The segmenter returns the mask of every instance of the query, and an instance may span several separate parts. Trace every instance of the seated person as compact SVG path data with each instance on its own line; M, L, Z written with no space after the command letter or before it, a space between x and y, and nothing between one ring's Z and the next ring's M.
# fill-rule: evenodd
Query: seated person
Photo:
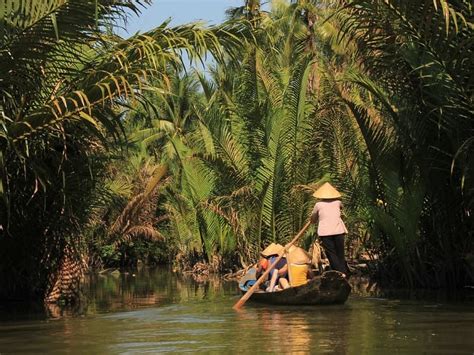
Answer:
M313 274L311 270L311 258L307 252L303 249L298 247L292 246L289 250L287 255L288 269L289 278L291 287L295 287L300 286L306 284L309 280L313 278Z
M271 292L275 290L275 285L279 284L281 288L286 288L290 286L286 278L288 268L286 258L282 257L272 271L270 273L270 281L266 291ZM283 253L284 247L279 244L271 243L266 249L261 252L262 259L258 263L256 278L258 279L268 268L277 258L277 257Z

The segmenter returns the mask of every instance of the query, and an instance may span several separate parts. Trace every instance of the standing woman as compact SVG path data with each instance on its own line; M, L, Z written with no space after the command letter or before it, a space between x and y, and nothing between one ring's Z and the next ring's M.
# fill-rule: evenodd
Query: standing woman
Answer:
M312 212L311 219L311 223L318 223L318 235L321 239L322 245L330 263L331 269L339 271L347 276L348 271L344 253L344 238L347 230L341 218L341 214L342 202L340 201L341 195L331 184L325 183L312 195L320 200L315 205Z

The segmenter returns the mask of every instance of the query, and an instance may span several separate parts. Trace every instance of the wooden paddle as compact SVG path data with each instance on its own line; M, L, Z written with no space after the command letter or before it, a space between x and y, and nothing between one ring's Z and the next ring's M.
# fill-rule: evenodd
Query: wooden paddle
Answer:
M286 244L282 253L278 255L276 259L260 277L256 282L239 300L233 307L234 310L239 310L251 296L258 288L263 281L264 281L266 277L281 259L288 250L304 233L310 225L312 221L308 221L304 226L293 239L293 240Z

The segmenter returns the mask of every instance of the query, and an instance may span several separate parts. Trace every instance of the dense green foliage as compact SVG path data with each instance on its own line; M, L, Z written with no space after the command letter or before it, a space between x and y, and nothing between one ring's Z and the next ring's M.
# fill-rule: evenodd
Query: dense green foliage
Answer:
M309 192L328 179L344 194L345 216L348 225L351 257L365 251L378 256L379 276L405 286L437 287L460 286L472 280L474 179L471 155L474 145L472 92L473 10L469 1L432 0L421 3L405 0L303 1L272 1L270 12L263 11L259 1L245 1L242 7L228 10L229 20L219 27L203 28L193 25L169 28L166 23L149 32L125 40L112 33L125 8L138 13L139 2L79 1L21 1L22 6L12 8L9 1L0 2L1 17L0 76L0 192L1 196L0 277L3 295L46 295L68 259L91 266L124 265L140 261L176 261L184 266L203 259L219 270L250 263L267 242L287 242L304 224L314 203ZM201 58L210 51L215 59L206 73L183 69L180 49L192 58ZM307 233L306 246L312 241L313 233Z
M274 1L270 13L261 12L257 2L250 2L244 7L228 12L232 17L250 19L256 43L247 45L241 57L213 68L209 77L199 76L205 102L195 100L195 123L171 139L173 149L181 165L173 174L180 179L172 184L168 207L174 227L168 238L184 242L179 249L185 252L191 247L209 257L217 254L232 261L238 258L243 263L253 260L258 249L270 241L284 242L301 227L313 203L305 192L329 177L345 194L344 200L354 254L365 248L379 256L380 275L401 285L431 287L463 285L473 275L469 260L472 256L472 164L466 157L472 146L472 21L472 9L467 2L454 5L443 1L420 5L409 2L344 2L337 6L332 3L301 1L291 5L283 1Z
M85 247L84 229L95 216L100 215L97 211L111 203L104 181L108 176L107 163L116 153L110 154L110 144L124 139L123 119L124 107L142 99L142 93L150 88L147 81L152 77L157 84L152 89L166 91L167 71L182 64L179 49L187 52L190 58L199 57L210 51L218 60L222 55L220 42L225 43L230 53L240 41L235 34L241 30L228 26L206 29L193 25L169 28L166 23L147 33L137 35L125 40L113 34L112 30L123 17L126 10L139 13L140 1L53 0L49 1L25 1L0 1L0 112L0 196L1 200L0 225L2 232L0 245L2 296L11 297L18 295L31 294L36 297L47 294L58 270L72 264L82 264Z
M331 21L339 31L339 38L353 46L353 52L345 54L346 60L357 65L357 70L350 70L346 81L364 90L375 99L380 120L375 120L370 108L356 101L346 103L357 120L371 158L370 178L373 193L383 205L372 214L376 229L371 233L378 239L385 266L383 272L390 272L405 285L429 287L461 285L472 277L472 265L473 235L472 212L474 192L472 161L466 158L472 152L473 122L474 113L472 83L473 9L470 1L433 1L421 3L400 0L387 2L369 1L340 2L341 6L348 5L345 9L337 11Z

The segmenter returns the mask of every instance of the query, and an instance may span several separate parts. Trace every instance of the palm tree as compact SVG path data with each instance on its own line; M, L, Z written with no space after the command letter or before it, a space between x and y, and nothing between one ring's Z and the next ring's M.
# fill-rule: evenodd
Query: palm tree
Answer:
M239 256L242 263L247 263L256 256L258 249L268 241L284 241L299 229L307 217L309 205L307 197L292 190L294 186L308 183L317 176L318 172L309 168L310 155L306 155L311 127L308 114L311 106L307 97L308 77L313 64L305 54L305 28L298 18L294 19L288 6L280 5L262 27L254 30L254 35L260 42L256 45L249 45L242 59L238 61L231 61L224 66L217 66L211 70L211 78L200 77L206 102L203 107L196 107L195 127L182 138L173 135L172 141L180 161L177 188L172 190L173 201L169 203L170 215L175 224L177 232L172 233L186 240L183 233L199 236L194 245L209 258L216 254L227 256L228 260ZM193 220L189 220L191 213L195 214ZM192 228L196 233L185 231Z
M245 0L243 6L233 7L229 8L226 12L229 19L233 19L244 18L252 23L253 25L258 27L259 20L262 14L261 11L261 0Z
M472 250L469 206L472 202L471 163L463 159L471 147L472 123L472 88L468 85L471 75L472 60L468 49L472 32L472 8L468 2L437 1L421 3L400 0L396 1L340 1L336 10L333 3L321 6L334 11L325 24L328 30L328 23L334 31L325 32L327 40L333 44L343 42L349 50L341 60L354 67L343 76L345 87L338 91L359 126L370 155L372 190L380 203L373 214L378 232L374 229L374 236L378 234L385 245L386 261L393 273L401 276L404 285L441 286L462 284L466 274L466 264L453 262L463 258ZM350 91L362 93L357 97L347 95Z
M4 279L2 294L30 294L36 298L48 292L48 285L52 284L50 277L58 270L65 255L74 251L78 256L83 246L80 229L85 225L94 203L102 198L97 194L102 180L108 142L121 139L124 105L142 98L142 93L148 89L148 80L153 77L165 91L169 67L181 65L179 49L187 51L191 58L196 58L210 51L218 60L223 54L221 43L230 48L229 55L240 41L235 34L241 33L242 27L232 25L207 29L192 25L169 28L166 23L144 34L138 34L125 40L109 31L127 10L138 13L141 2L127 1L117 3L106 1L51 0L22 2L11 8L7 0L0 3L2 18L0 54L0 108L1 112L0 145L0 193L2 200L0 227L6 236L1 238L2 262L0 273ZM27 246L33 242L35 246L33 251Z

